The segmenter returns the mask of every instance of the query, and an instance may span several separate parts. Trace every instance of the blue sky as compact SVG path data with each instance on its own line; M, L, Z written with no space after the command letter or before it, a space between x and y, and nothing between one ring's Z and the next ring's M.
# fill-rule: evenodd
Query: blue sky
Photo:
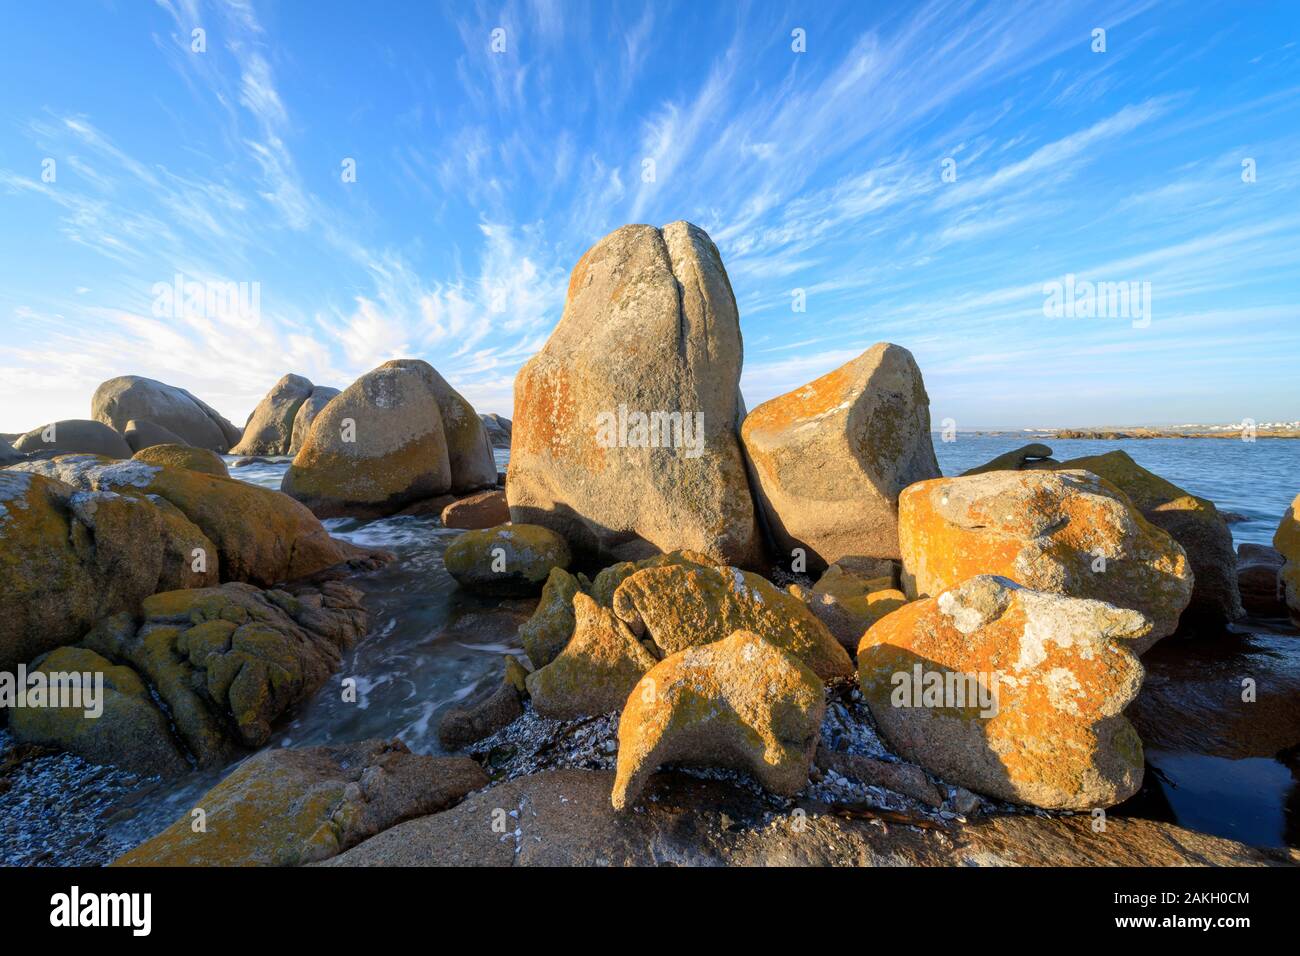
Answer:
M103 378L135 372L187 387L240 423L270 385L289 370L337 387L391 356L426 357L482 410L511 414L513 375L559 320L569 271L587 246L622 224L690 219L718 242L738 300L746 349L743 388L750 407L834 368L880 340L911 348L924 371L934 419L975 427L1300 419L1300 3L1269 3L597 3L210 3L188 0L4 4L0 39L0 432L88 414L91 391ZM1043 285L1069 274L1093 281L1151 283L1151 320L1046 317ZM153 288L178 273L199 281L258 283L261 310L256 323L224 316L157 317ZM191 50L193 29L205 30L206 52ZM793 289L805 290L806 312L792 311ZM504 28L505 52L491 50L493 29ZM1105 52L1094 52L1093 29L1105 28ZM805 30L806 52L793 51L793 30ZM355 183L340 175L347 158L356 161ZM1244 159L1254 160L1255 182L1243 182Z

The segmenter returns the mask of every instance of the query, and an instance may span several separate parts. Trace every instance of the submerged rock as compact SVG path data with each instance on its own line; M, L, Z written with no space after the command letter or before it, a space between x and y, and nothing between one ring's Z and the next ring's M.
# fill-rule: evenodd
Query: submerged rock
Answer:
M582 558L635 561L658 552L690 547L732 565L757 566L763 552L737 432L742 344L735 301L717 249L704 231L688 223L676 222L661 228L630 224L611 233L586 252L573 271L563 316L541 352L528 361L516 377L512 445L506 490L513 520L549 527L563 535Z
M1043 443L1031 443L996 457L984 464L968 470L962 473L962 477L996 471L1008 471L1031 470L1037 468L1051 467L1060 464L1051 458L1052 449Z
M131 421L154 423L169 431L185 443L224 454L241 439L241 431L209 406L183 389L138 376L122 376L103 382L96 390L92 398L91 417L109 426L119 433L124 432Z
M900 498L900 537L903 555L903 585L908 597L933 596L980 574L1000 575L1028 588L1100 600L1139 611L1151 620L1151 633L1137 641L1135 651L1139 654L1175 629L1192 593L1193 575L1183 549L1167 534L1146 521L1123 494L1087 471L1029 471L1025 472L993 472L967 477L937 479L910 486Z
M917 601L879 621L863 638L857 658L862 689L878 728L900 754L946 780L995 797L1042 807L1081 809L1114 805L1137 792L1143 776L1142 742L1122 712L1138 693L1144 673L1132 646L1150 632L1150 621L1135 611L1093 601L1028 590L1000 577L978 576L933 598Z
M192 814L188 812L164 831L116 860L113 866L294 866L325 860L402 821L443 810L489 782L475 762L463 757L434 757L411 754L399 739L384 742L376 740L338 746L264 751L246 761L195 803L203 811L204 829L196 833Z
M848 655L817 617L802 602L757 575L734 568L666 565L637 571L619 585L613 597L613 611L639 635L644 633L654 644L662 657L688 648L720 641L736 631L752 631L804 662L824 681L850 677L854 671Z
M483 593L504 596L527 596L539 593L553 568L567 568L571 560L568 544L558 534L544 527L522 524L510 524L491 528L465 532L448 546L443 557L445 568L462 587Z
M190 446L167 444L155 444L141 450L132 455L133 460L140 461L155 465L186 469L225 478L229 478L229 472L222 458L214 452L204 449Z
M941 476L930 436L929 402L918 366L907 349L881 342L844 366L808 384L760 405L746 416L741 432L767 523L782 558L789 559L798 548L805 552L813 571L842 560L899 559L897 518L899 493L912 483Z
M802 662L773 643L752 632L737 631L724 639L671 654L645 674L629 695L620 720L617 771L611 799L614 809L625 810L636 802L651 774L664 763L681 762L750 771L769 792L792 796L806 784L826 706L821 678Z
M523 713L519 691L508 675L487 698L474 705L449 709L439 722L438 731L439 743L445 751L457 751L490 736L511 723Z
M1262 545L1243 543L1238 546L1237 557L1238 587L1244 609L1250 614L1266 617L1287 617L1288 612L1281 575L1286 559L1277 549Z

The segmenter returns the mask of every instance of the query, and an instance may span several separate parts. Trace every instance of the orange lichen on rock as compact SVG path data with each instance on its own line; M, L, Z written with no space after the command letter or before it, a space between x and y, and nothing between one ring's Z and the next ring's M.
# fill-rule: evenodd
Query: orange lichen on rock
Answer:
M949 781L1004 799L1050 808L1082 808L1113 805L1132 795L1140 787L1143 765L1141 742L1122 712L1139 691L1144 672L1133 649L1152 625L1141 613L1100 602L1029 590L997 576L979 576L934 597L912 603L877 622L862 639L858 657L859 677L866 700L880 729L900 754Z
M1101 600L1140 611L1152 620L1152 633L1138 642L1139 653L1173 631L1192 594L1193 575L1183 549L1165 533L1148 522L1119 491L1088 472L993 472L966 477L937 479L912 485L900 497L900 543L903 556L903 588L911 598L933 595L980 574L997 574L1033 589Z

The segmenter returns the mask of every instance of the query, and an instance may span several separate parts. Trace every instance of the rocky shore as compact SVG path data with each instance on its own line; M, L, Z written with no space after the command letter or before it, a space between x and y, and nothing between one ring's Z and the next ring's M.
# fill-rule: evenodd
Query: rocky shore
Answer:
M26 676L0 699L0 823L24 862L135 865L1296 865L1300 851L1202 834L1137 812L1149 774L1148 748L1236 759L1290 753L1300 742L1300 496L1279 519L1273 545L1236 548L1223 513L1118 451L1059 461L1039 442L945 478L935 456L922 371L905 347L883 342L807 384L747 411L738 389L743 355L739 314L719 252L704 231L682 221L660 228L627 225L599 241L575 265L561 322L516 378L513 418L481 414L428 362L390 360L339 390L287 373L239 428L184 389L127 375L97 388L88 419L40 425L0 448L0 674ZM277 731L322 693L359 700L348 653L386 634L367 606L364 583L394 570L394 553L347 542L326 527L404 517L457 533L430 574L491 606L465 628L478 645L500 647L500 673L437 714L440 754L413 753L396 735L276 748ZM146 778L205 782L147 841L123 847L95 829L122 786ZM84 801L84 850L52 855L32 832L41 800ZM291 458L278 491L237 480L251 464ZM510 449L507 474L498 473L494 450Z

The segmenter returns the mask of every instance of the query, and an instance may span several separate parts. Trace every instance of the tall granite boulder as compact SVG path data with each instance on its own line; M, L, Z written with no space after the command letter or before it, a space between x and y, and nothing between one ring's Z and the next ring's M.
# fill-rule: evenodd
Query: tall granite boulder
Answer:
M131 458L132 450L123 437L102 422L89 420L63 420L33 429L17 439L13 446L16 451L25 455L47 457L64 454L93 454L115 459Z
M185 443L224 454L241 439L241 431L209 406L184 389L139 376L121 376L104 382L96 390L92 399L92 418L110 426L121 435L131 421L151 421L167 429Z
M1193 575L1184 550L1168 534L1148 522L1125 496L1099 477L1084 471L1001 471L921 482L906 489L900 497L900 540L903 559L903 586L909 598L934 596L978 575L999 575L1031 589L1099 600L1139 611L1151 620L1152 631L1137 641L1138 654L1174 631L1192 593Z
M436 397L418 370L386 364L360 377L319 412L304 443L284 477L281 490L307 505L317 516L381 517L401 510L412 503L440 495L452 489L451 471L440 409Z
M317 416L333 398L340 394L340 389L317 385L299 407L293 421L291 440L287 454L295 456L302 447L309 435L311 426Z
M786 559L802 548L812 572L833 564L899 558L897 519L898 495L909 484L941 476L930 436L929 403L920 372L910 352L893 344L879 343L845 365L801 387L758 406L745 417L741 431L765 519L779 554Z
M496 486L497 472L491 444L485 426L470 403L458 392L427 362L411 359L387 361L381 368L399 368L412 370L421 376L434 396L440 412L451 477L451 491L460 494Z
M572 272L564 314L541 352L528 361L516 377L512 444L506 491L513 521L547 525L562 534L582 557L633 561L661 551L689 548L730 564L753 567L762 560L761 540L737 432L742 343L734 297L718 251L704 231L683 221L659 229L646 225L627 225L606 236L586 252Z
M314 387L310 380L296 374L287 374L278 381L252 412L239 443L230 449L230 454L244 456L287 454L291 445L296 416L304 402L311 396Z

